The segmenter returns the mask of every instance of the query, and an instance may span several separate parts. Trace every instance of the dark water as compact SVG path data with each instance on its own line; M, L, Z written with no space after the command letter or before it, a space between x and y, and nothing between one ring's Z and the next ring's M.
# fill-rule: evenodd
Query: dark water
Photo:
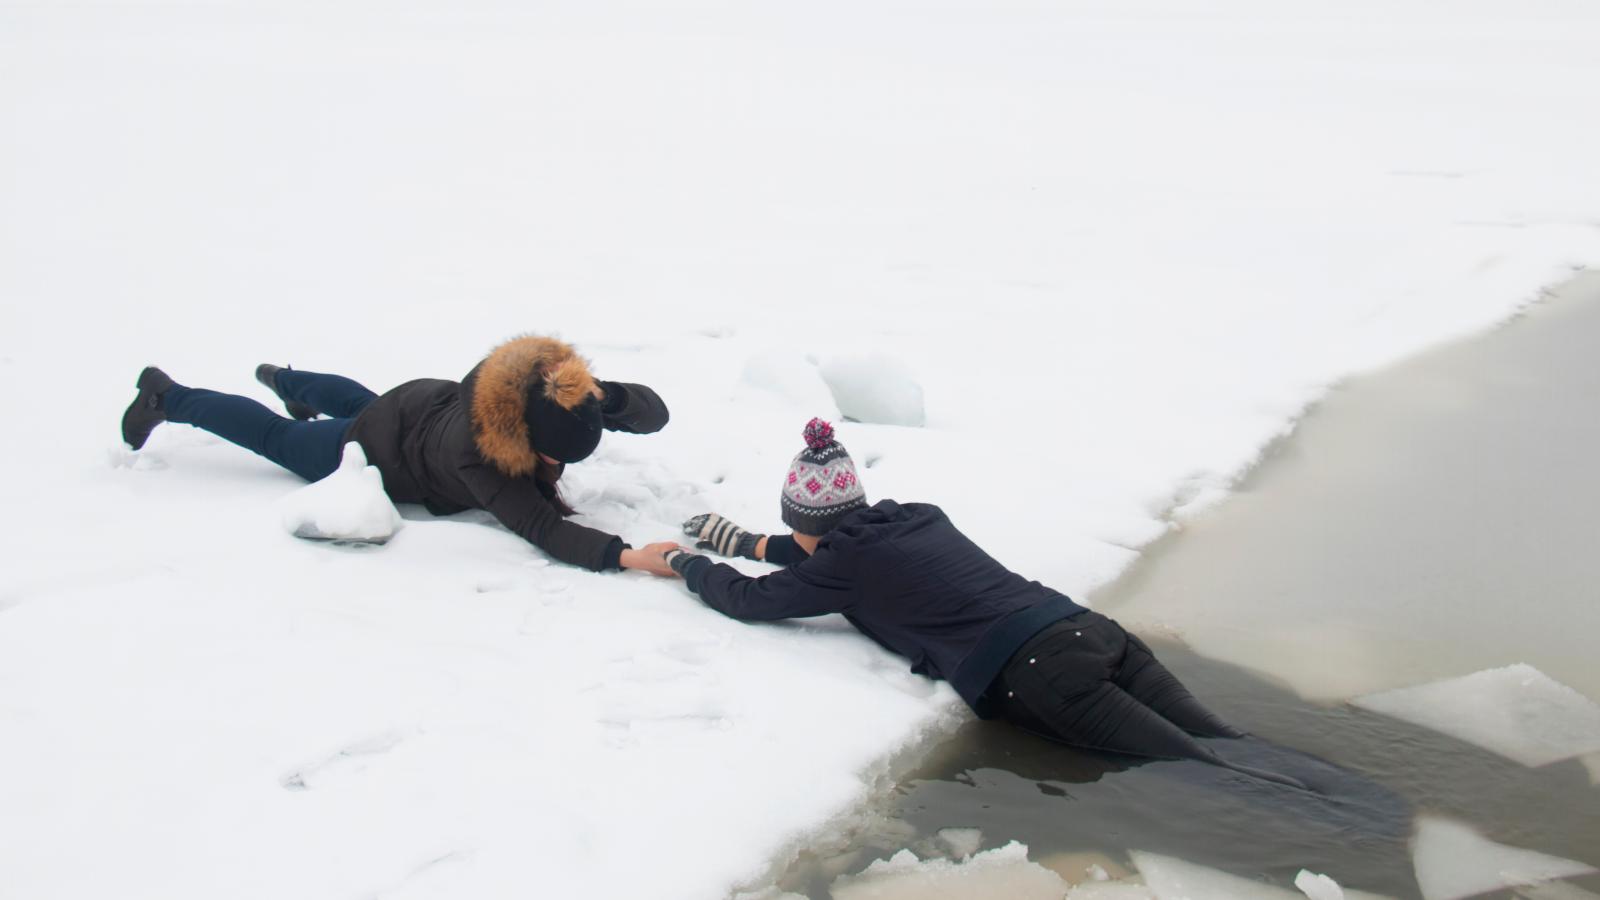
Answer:
M1220 507L1153 548L1131 573L1092 598L1093 605L1141 635L1200 698L1254 737L1211 745L1231 760L1296 775L1317 789L1313 794L1287 789L1197 762L1145 762L1074 751L995 723L971 721L935 748L874 808L843 848L805 853L777 882L781 889L825 899L832 879L910 846L926 859L944 828L981 828L983 850L1021 840L1035 862L1073 853L1075 882L1089 857L1130 872L1129 849L1155 852L1286 888L1301 868L1331 876L1343 886L1403 898L1418 897L1410 841L1418 814L1464 821L1491 841L1600 866L1600 788L1578 758L1532 769L1443 734L1349 706L1348 696L1527 661L1596 700L1600 679L1600 559L1591 518L1600 505L1600 277L1588 274L1556 299L1487 336L1445 347L1340 388ZM1566 881L1600 894L1600 875ZM1161 639L1168 630L1184 635L1185 644Z

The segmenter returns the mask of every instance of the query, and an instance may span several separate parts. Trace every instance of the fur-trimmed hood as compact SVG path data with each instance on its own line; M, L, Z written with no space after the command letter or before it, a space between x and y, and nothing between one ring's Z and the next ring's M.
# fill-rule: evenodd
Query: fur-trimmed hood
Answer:
M539 387L545 398L570 412L591 397L599 398L602 393L586 362L571 345L553 338L526 334L499 345L467 375L461 386L462 401L470 416L475 444L484 458L505 474L516 478L531 475L541 462L534 448L538 436L531 435L527 419L529 388Z

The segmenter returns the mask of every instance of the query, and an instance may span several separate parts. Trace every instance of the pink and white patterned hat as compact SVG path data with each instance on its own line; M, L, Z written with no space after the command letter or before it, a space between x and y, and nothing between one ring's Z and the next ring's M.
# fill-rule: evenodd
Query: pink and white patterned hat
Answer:
M845 448L835 440L832 426L819 418L813 418L806 426L803 433L807 447L794 457L787 473L781 498L781 514L783 522L799 533L819 537L828 532L849 512L868 505L853 462Z

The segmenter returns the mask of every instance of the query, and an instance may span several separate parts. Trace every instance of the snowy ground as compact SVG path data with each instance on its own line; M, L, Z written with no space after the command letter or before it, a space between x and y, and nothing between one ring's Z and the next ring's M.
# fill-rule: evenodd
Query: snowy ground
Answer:
M566 569L474 515L432 521L417 511L388 546L363 553L294 540L281 528L279 504L299 483L266 463L186 428L164 428L138 456L117 448L116 422L140 366L157 362L185 383L252 393L258 361L344 372L381 390L413 376L460 377L492 344L517 331L556 331L583 347L603 376L650 382L673 406L673 425L656 437L609 436L596 458L571 470L569 495L588 521L637 542L671 535L681 516L713 507L759 528L776 525L777 482L805 420L831 401L818 379L884 354L921 383L926 427L842 425L871 495L935 501L1006 563L1074 594L1106 581L1163 530L1173 507L1210 501L1334 379L1500 320L1579 265L1600 265L1600 138L1588 113L1600 99L1600 10L1584 2L1328 3L909 4L547 4L535 11L479 0L454 4L0 4L0 377L5 558L0 592L0 897L711 897L759 873L772 853L858 797L885 756L960 713L956 698L834 622L750 628L709 614L671 582Z

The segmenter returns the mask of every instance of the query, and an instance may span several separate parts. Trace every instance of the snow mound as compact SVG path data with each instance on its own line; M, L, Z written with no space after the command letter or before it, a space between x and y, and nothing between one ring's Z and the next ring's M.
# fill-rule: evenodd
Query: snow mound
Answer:
M924 391L916 377L898 360L879 354L863 356L841 356L829 360L821 366L820 374L842 415L858 422L919 427L925 424Z
M1068 885L1059 875L1027 859L1027 846L1014 841L1005 846L978 854L963 862L938 859L922 861L910 850L902 850L889 859L876 861L859 874L836 879L830 888L833 900L964 900L974 897L1004 897L1010 900L1059 900L1068 892Z
M1456 900L1489 891L1593 873L1595 869L1583 863L1492 842L1465 825L1453 821L1431 817L1419 819L1414 845L1413 860L1417 882L1425 900Z
M295 491L281 502L280 512L284 528L297 537L314 540L344 541L382 544L389 540L402 525L401 517L383 489L381 475L375 467L369 466L359 443L351 442L345 445L339 468L329 476Z
M809 415L835 418L839 410L833 395L814 361L798 354L780 350L776 350L749 357L742 370L740 381L747 386L772 394Z
M1527 664L1518 664L1422 685L1365 695L1352 701L1353 705L1442 732L1528 766L1534 767L1600 750L1600 705Z

